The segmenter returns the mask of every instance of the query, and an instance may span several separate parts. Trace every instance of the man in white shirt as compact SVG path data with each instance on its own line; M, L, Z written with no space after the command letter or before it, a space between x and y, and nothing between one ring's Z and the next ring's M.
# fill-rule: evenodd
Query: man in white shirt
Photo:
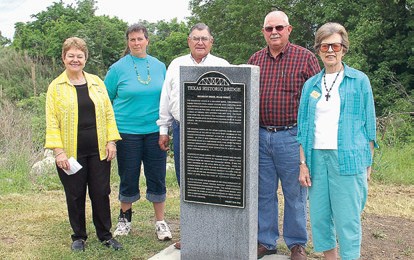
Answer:
M168 130L171 125L172 128L175 168L178 183L180 186L180 132L179 128L180 114L180 66L196 66L200 65L207 66L224 66L231 65L225 60L215 56L210 53L214 40L209 27L203 23L198 23L191 28L187 42L190 49L190 54L178 57L172 61L168 68L162 90L160 102L159 117L157 124L160 128L159 144L161 149L166 151L169 150L169 139Z

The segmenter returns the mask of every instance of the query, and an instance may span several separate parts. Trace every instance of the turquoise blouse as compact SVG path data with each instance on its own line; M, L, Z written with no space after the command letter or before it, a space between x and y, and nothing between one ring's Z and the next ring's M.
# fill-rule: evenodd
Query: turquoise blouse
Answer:
M376 120L374 103L372 89L368 77L362 72L343 64L344 66L344 77L339 87L340 103L340 114L338 126L338 155L340 175L349 175L360 174L366 172L366 168L372 165L372 155L370 147L370 141L374 142L374 147L378 147L376 140ZM306 81L303 88L299 107L298 118L298 131L297 140L303 147L309 170L311 170L311 155L314 141L315 117L316 105L322 95L321 84L325 69Z

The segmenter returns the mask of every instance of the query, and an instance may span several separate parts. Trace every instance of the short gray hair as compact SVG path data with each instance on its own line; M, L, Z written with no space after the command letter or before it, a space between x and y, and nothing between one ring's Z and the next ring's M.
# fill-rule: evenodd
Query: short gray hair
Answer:
M317 31L315 37L314 48L316 52L319 52L320 44L321 44L323 40L332 35L337 33L341 36L342 40L341 42L343 46L343 53L346 53L349 49L349 41L348 34L345 28L341 24L332 22L328 22L321 26Z
M191 35L191 33L195 30L199 30L199 31L203 30L207 30L211 37L212 37L212 34L210 29L206 24L202 23L199 23L195 24L195 25L191 27L189 35Z

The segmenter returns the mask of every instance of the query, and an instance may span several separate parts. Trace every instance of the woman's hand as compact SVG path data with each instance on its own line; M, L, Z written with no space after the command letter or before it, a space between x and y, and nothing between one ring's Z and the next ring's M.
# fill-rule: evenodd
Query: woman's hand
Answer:
M311 185L311 180L309 172L309 170L306 164L302 164L298 167L300 168L299 179L300 184L304 187L310 187Z
M113 160L116 156L117 151L116 147L116 143L113 141L109 141L108 143L107 141L106 148L106 155L107 161L109 161Z
M55 151L55 159L56 165L60 168L65 170L69 170L70 169L70 165L68 161L68 159L64 151L62 150L56 153Z

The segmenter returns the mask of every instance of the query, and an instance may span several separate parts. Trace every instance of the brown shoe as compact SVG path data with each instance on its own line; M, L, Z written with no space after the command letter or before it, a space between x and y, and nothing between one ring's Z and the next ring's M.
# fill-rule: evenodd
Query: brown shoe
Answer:
M270 250L268 249L264 246L260 244L258 244L257 251L257 255L258 259L260 259L266 255L276 254L277 253L277 249Z
M176 249L180 250L181 249L181 245L180 241L179 241L175 243L174 246Z
M305 260L307 259L307 255L305 249L300 245L295 245L295 246L291 248L291 260Z

